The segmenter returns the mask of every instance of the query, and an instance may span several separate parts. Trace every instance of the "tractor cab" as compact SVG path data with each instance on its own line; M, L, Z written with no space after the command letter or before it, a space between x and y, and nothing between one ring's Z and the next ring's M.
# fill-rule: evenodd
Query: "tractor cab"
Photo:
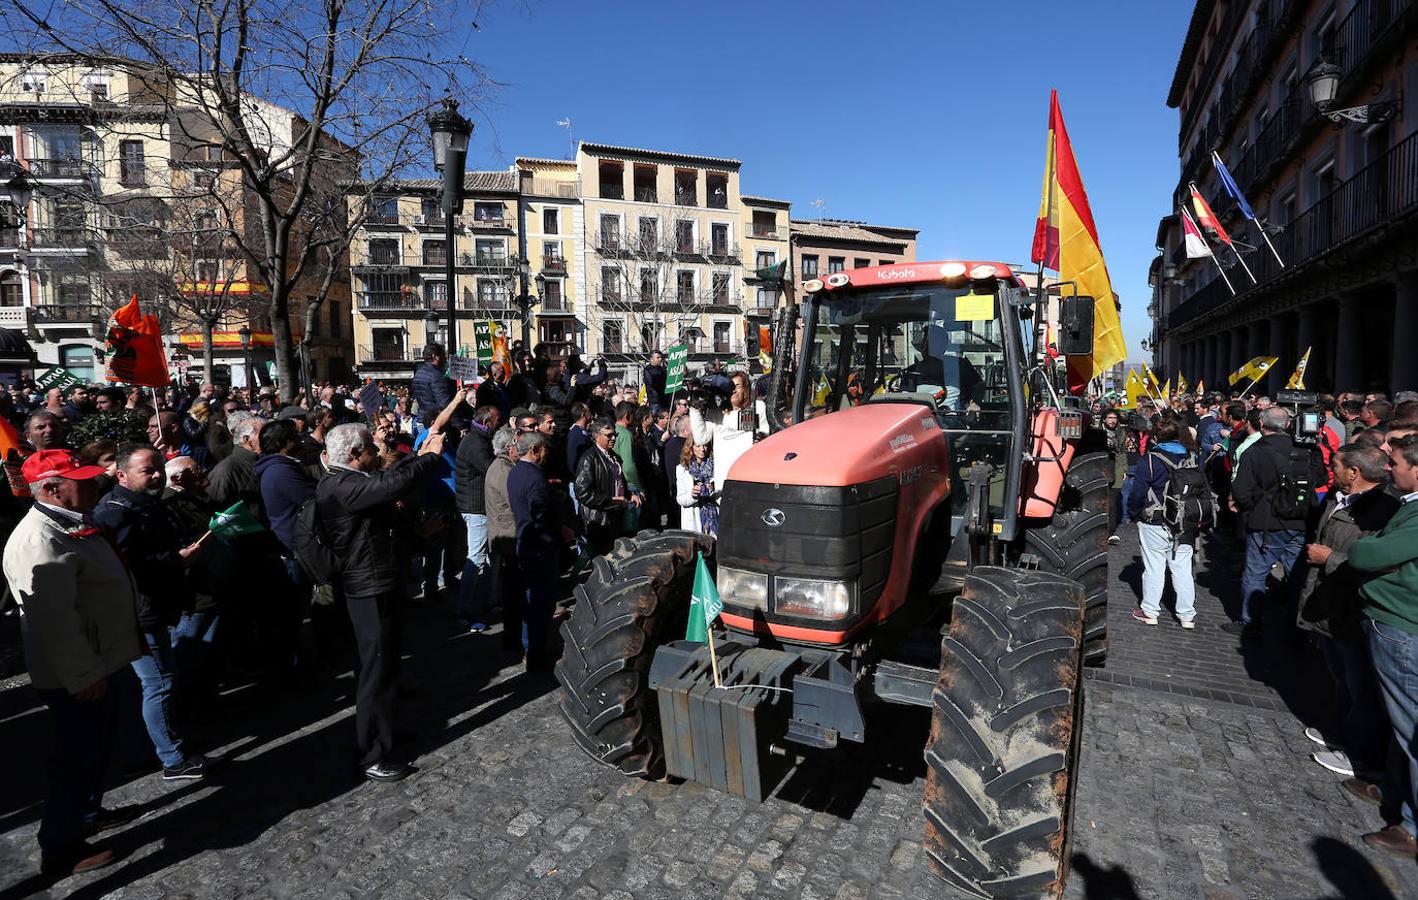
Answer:
M1018 490L1010 455L1024 435L1027 403L1022 373L1024 350L1017 311L1028 304L1028 291L1002 263L905 264L851 271L807 286L801 354L790 417L795 424L858 407L880 404L911 404L925 408L944 435L949 454L951 535L956 535L970 515L972 472L981 483L981 501L989 507L973 513L995 536L1009 539L1014 533Z

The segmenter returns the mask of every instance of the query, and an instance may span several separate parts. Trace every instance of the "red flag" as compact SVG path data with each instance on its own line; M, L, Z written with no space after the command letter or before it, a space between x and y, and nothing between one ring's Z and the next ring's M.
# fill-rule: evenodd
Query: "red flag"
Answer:
M157 316L142 313L135 293L129 303L114 312L108 326L106 380L150 387L165 387L170 381L167 364L161 341L161 332Z
M1202 226L1212 229L1220 240L1229 246L1233 245L1231 239L1205 200L1200 194L1194 184L1189 187L1197 220Z

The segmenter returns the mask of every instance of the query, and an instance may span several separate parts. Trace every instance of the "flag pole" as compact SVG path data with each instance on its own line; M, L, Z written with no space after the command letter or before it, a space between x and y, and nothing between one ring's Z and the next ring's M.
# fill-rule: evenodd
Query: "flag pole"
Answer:
M1178 210L1186 219L1207 250L1207 254L1218 268L1219 273L1233 296L1237 295L1236 291L1220 262L1201 229L1186 211L1184 207Z
M1257 282L1255 277L1243 259L1239 250L1232 245L1231 249L1236 258L1237 261L1255 285Z
M716 689L722 688L718 666L716 652L711 624L706 629L706 636L710 655L714 684Z
M1263 225L1258 218L1255 223L1264 241L1271 251L1280 266L1284 269L1285 265L1274 247Z
M1240 396L1240 399L1244 399L1246 395L1256 384L1259 380L1253 378L1250 384L1243 391Z

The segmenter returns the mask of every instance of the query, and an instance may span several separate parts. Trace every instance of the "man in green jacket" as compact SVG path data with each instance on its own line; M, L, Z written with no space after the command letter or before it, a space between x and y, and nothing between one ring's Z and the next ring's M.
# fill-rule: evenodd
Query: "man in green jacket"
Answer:
M1414 739L1418 722L1418 630L1418 435L1392 440L1389 455L1390 480L1395 492L1401 495L1401 507L1379 533L1354 542L1347 559L1352 569L1371 576L1361 587L1369 645L1398 747L1406 764L1407 783L1401 789L1402 823L1363 836L1368 844L1412 859L1418 851L1414 785L1418 785L1418 755ZM1379 799L1369 792L1368 799Z

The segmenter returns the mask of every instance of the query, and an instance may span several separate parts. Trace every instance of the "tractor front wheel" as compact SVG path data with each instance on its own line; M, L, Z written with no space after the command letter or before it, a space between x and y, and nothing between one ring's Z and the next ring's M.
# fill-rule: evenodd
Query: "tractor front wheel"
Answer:
M925 848L933 872L960 892L973 897L1058 897L1064 881L1081 709L1081 654L1083 623L1083 589L1076 583L1035 571L980 566L968 574L963 593L955 602L952 623L943 638L940 677L933 694L931 735L926 751Z
M580 747L591 757L626 774L654 779L664 777L665 765L657 702L647 680L656 647L684 636L689 610L697 550L712 558L713 540L690 532L647 532L619 540L610 554L595 559L589 580L576 588L576 602L561 629L565 651L555 670L561 686L560 709Z

